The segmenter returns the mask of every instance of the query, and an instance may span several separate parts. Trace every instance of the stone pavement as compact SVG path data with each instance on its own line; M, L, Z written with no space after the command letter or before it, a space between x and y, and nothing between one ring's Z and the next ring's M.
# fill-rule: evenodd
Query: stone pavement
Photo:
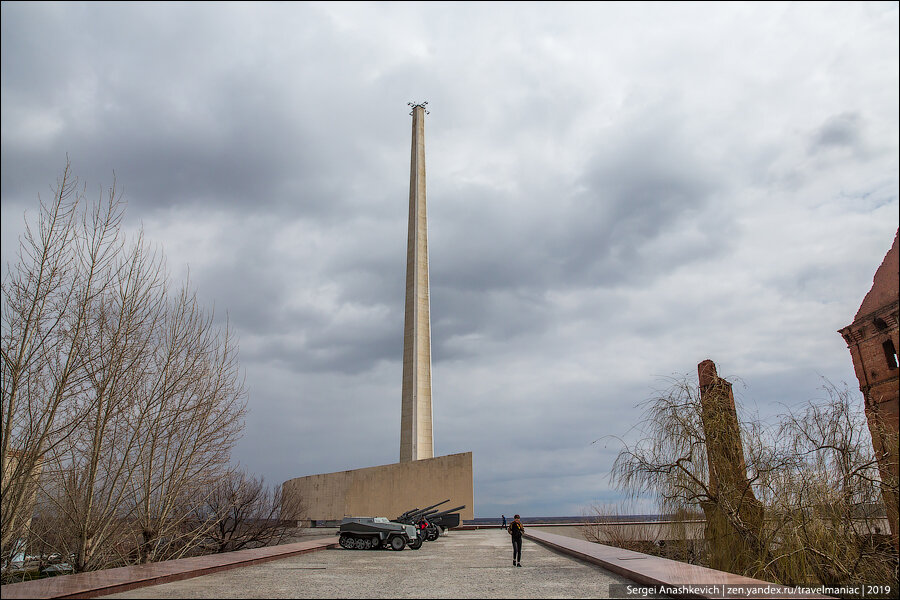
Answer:
M174 582L147 587L104 597L111 598L609 598L609 583L633 583L627 579L595 566L574 559L527 540L523 542L522 568L512 567L510 535L499 529L454 531L434 542L426 542L418 552L407 548L402 551L380 550L376 551L326 550Z

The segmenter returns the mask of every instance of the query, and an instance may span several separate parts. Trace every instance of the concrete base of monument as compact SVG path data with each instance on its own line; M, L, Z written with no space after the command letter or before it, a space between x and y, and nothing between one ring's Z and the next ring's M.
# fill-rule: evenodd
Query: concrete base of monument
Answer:
M466 507L459 512L461 520L474 519L473 457L471 451L433 458L295 478L283 483L283 492L288 506L298 497L302 510L299 514L284 514L282 518L304 522L317 521L332 522L339 521L345 516L380 516L394 518L411 509L422 508L450 499L439 509L448 509L462 505Z

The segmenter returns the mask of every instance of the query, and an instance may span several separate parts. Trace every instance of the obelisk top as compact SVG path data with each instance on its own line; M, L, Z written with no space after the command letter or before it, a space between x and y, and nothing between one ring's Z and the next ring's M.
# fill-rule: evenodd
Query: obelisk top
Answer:
M406 103L411 107L410 115L412 115L415 109L416 108L420 108L424 109L426 114L430 114L426 107L428 103L426 100L421 102L410 102Z

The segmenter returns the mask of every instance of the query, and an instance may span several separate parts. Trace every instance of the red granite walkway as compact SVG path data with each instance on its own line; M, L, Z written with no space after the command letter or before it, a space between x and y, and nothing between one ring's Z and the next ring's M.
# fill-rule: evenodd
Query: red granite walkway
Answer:
M821 595L800 593L797 589L690 564L559 535L526 528L526 538L575 557L595 564L640 584L685 590L684 594L666 594L686 597L705 598L829 598ZM727 593L728 588L734 588L734 593ZM759 590L754 593L748 590ZM714 593L715 589L722 593Z
M5 600L24 598L92 598L142 587L186 579L229 569L246 566L306 553L338 547L336 537L330 536L296 543L196 557L54 577L0 586L0 596Z

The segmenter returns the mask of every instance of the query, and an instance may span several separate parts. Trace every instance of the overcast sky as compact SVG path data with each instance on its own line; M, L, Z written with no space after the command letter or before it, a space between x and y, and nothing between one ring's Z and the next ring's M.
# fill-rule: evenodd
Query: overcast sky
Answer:
M398 461L410 139L409 101L427 101L426 142L432 317L435 455L474 452L475 515L575 515L619 497L606 477L619 445L597 438L633 436L643 402L673 374L696 374L697 363L711 357L723 376L737 377L738 410L770 415L820 396L823 377L858 389L848 350L837 330L851 322L898 227L898 3L783 4L491 3L308 4L2 3L2 249L5 274L24 224L69 160L94 197L115 175L128 203L127 223L165 251L175 281L189 273L202 299L237 329L249 395L249 416L233 458L272 484L299 476L392 463Z

